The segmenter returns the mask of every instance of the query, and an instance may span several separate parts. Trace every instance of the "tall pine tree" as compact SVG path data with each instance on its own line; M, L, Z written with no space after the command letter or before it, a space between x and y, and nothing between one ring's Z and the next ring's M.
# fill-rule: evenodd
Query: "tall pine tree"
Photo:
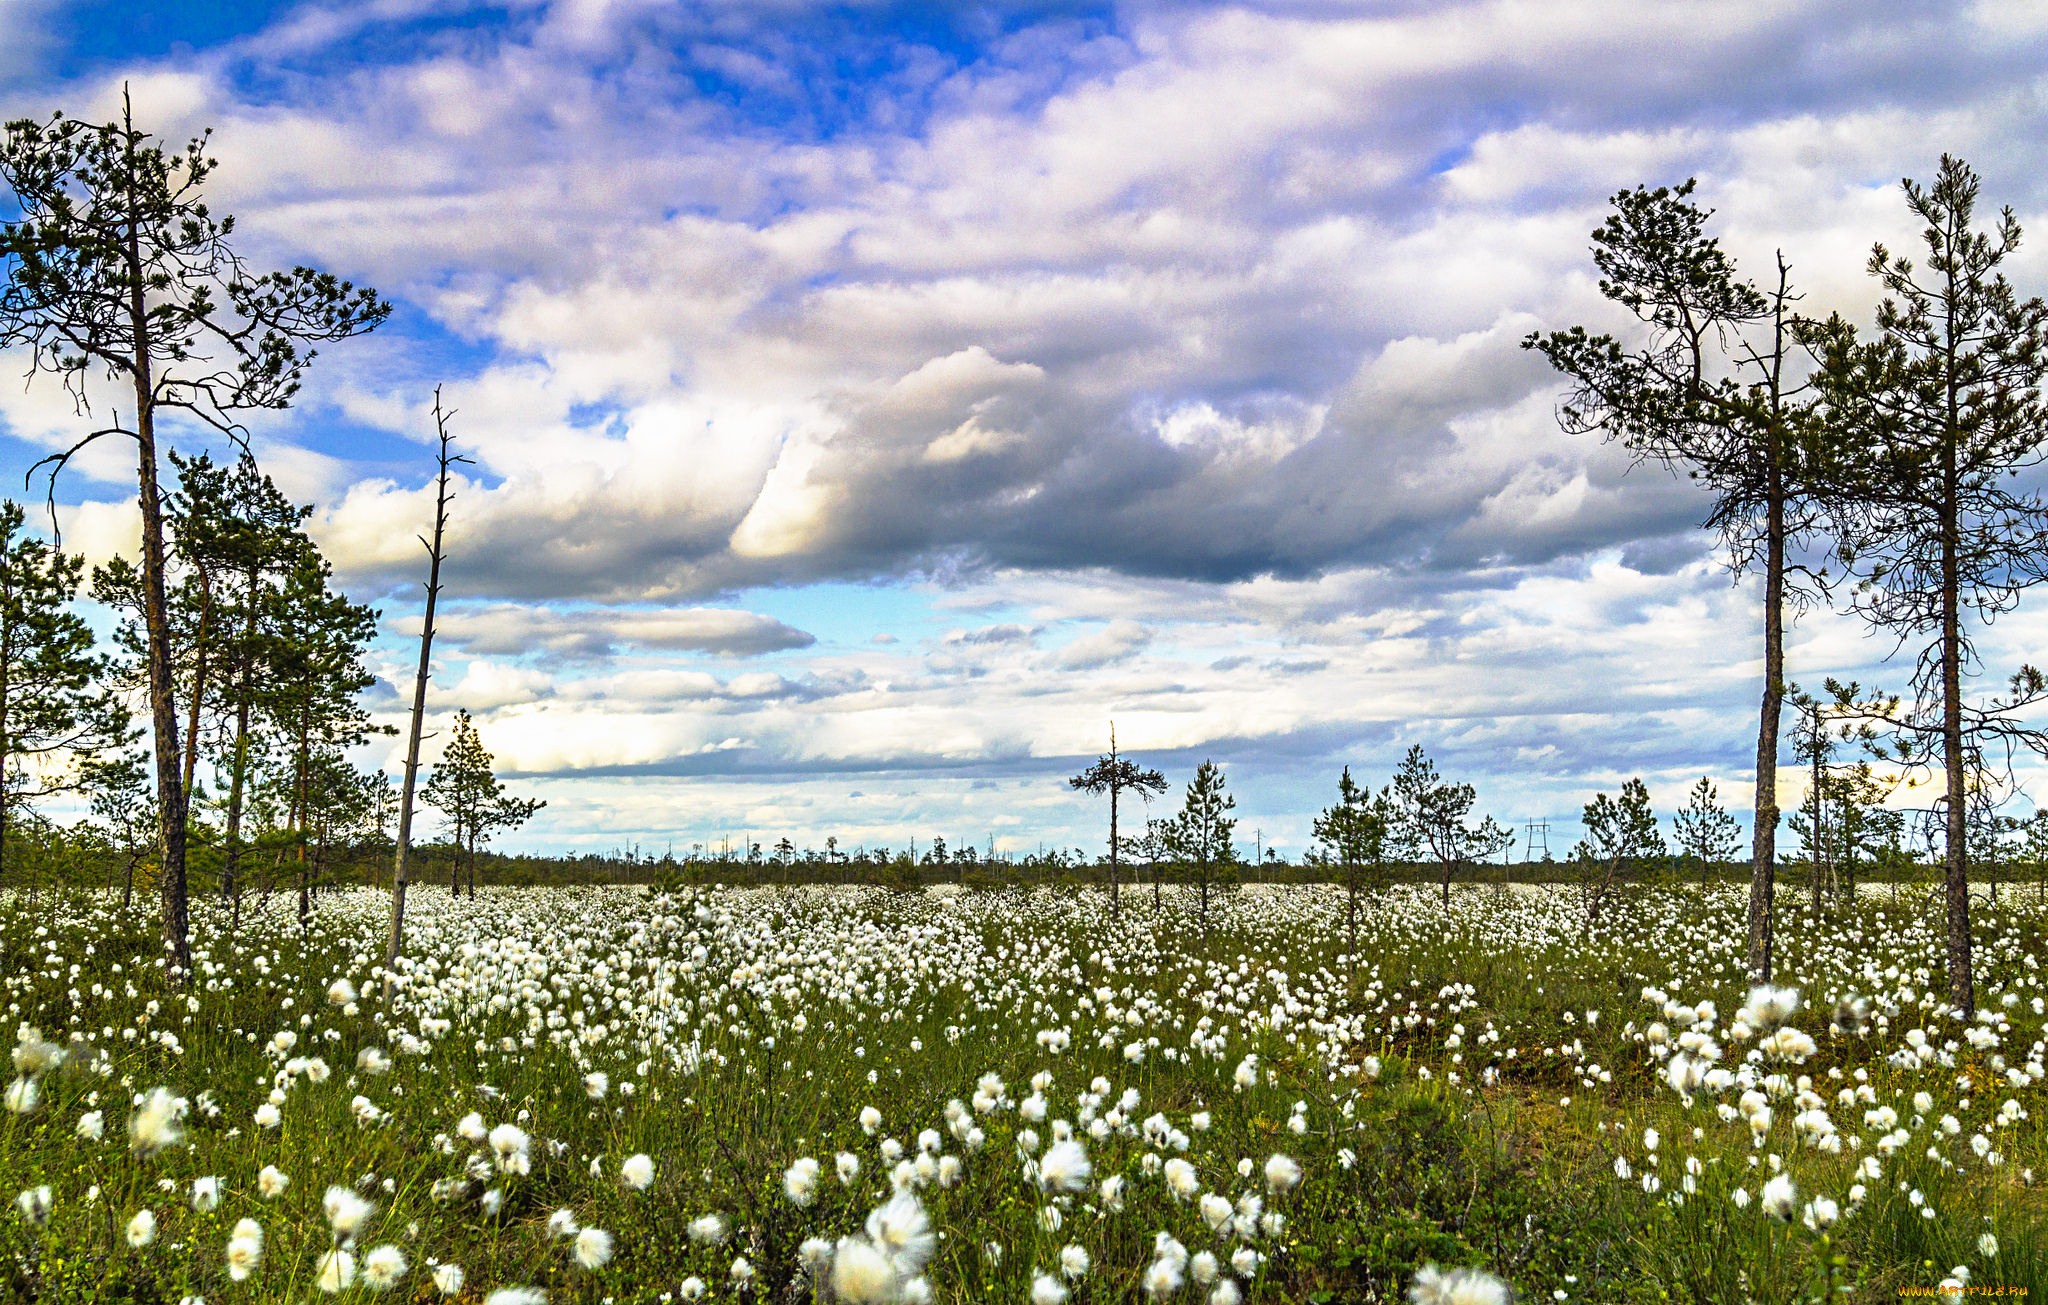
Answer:
M245 413L288 407L314 354L309 346L369 331L388 317L390 304L314 268L256 274L229 246L234 219L212 213L202 194L216 166L202 137L174 150L135 125L124 89L121 119L99 125L65 117L10 122L0 143L0 178L11 192L14 217L0 225L0 349L22 349L32 373L55 373L84 414L97 399L106 410L70 447L45 460L52 480L80 450L107 437L131 442L135 451L141 528L139 582L160 828L162 935L174 979L183 983L191 972L186 874L187 810L173 672L158 421L169 413L241 441Z
M1910 710L1894 718L1897 756L1908 764L1940 765L1944 778L1947 985L1952 1006L1967 1016L1975 1003L1968 881L1970 802L1982 755L1994 745L2043 747L2043 736L2020 722L2017 713L2048 696L2048 679L2030 665L2016 669L2005 697L1970 702L1964 687L1980 670L1977 630L2017 604L2021 591L2048 578L2048 501L2016 476L2048 459L2048 304L2019 296L1999 268L2020 247L2021 227L2008 207L1988 232L1974 228L1980 180L1963 161L1944 155L1932 186L1903 182L1908 208L1924 223L1925 267L1877 245L1867 266L1887 292L1867 337L1837 315L1808 333L1822 363L1817 377L1829 421L1855 452L1842 460L1841 492L1868 505L1841 548L1859 578L1852 605L1869 623L1916 647Z

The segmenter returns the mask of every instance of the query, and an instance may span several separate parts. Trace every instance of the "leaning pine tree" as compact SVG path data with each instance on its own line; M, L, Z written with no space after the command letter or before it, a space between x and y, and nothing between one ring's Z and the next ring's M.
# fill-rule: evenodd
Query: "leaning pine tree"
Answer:
M240 442L245 412L288 407L314 354L307 346L363 333L384 321L391 309L375 295L310 268L254 275L228 245L234 220L213 215L201 194L216 165L201 138L171 152L134 124L124 92L121 120L97 125L64 117L10 122L0 143L0 172L17 216L0 223L0 349L21 349L33 373L54 372L83 414L97 397L108 413L68 448L46 460L53 478L81 449L107 436L132 441L137 455L142 594L161 855L162 932L168 961L181 983L191 968L186 881L187 797L182 779L165 577L166 549L156 421L171 412Z
M1852 605L1870 624L1918 645L1908 710L1892 717L1899 760L1943 767L1948 981L1951 1005L1967 1016L1975 1009L1968 881L1968 828L1973 790L1984 781L1983 757L1993 746L2047 749L2048 739L2023 724L2016 714L2048 697L2048 679L2030 665L2018 668L2006 697L1966 703L1963 683L1979 670L1975 629L2014 607L2023 589L2048 578L2048 501L2015 477L2048 459L2048 304L2020 299L1998 268L2020 243L2021 229L2009 207L1989 233L1972 229L1980 179L1965 163L1945 155L1933 186L1903 182L1909 208L1925 223L1926 267L1875 246L1868 265L1887 293L1867 338L1837 315L1806 332L1822 364L1817 377L1830 423L1842 430L1856 454L1843 459L1845 491L1869 502L1868 512L1843 541L1844 558L1860 577Z
M1788 264L1780 254L1776 288L1766 294L1738 277L1735 263L1704 230L1711 213L1690 203L1694 181L1672 188L1636 189L1613 196L1614 212L1592 236L1601 292L1641 322L1630 344L1580 328L1526 337L1524 347L1541 351L1574 386L1558 415L1571 432L1601 431L1637 456L1686 473L1715 496L1705 524L1719 533L1735 575L1759 569L1763 582L1763 681L1756 758L1748 967L1757 982L1770 978L1773 965L1772 915L1779 813L1776 796L1780 722L1785 689L1784 626L1786 614L1811 602L1824 578L1794 560L1801 546L1818 534L1832 501L1820 487L1812 398L1799 374Z

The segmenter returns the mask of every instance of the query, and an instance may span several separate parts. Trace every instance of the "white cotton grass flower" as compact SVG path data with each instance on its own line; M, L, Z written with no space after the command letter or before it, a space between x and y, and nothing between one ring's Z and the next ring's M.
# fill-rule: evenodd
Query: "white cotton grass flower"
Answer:
M278 1106L272 1102L266 1101L258 1106L253 1116L253 1121L259 1128L273 1129L282 1125L282 1115Z
M376 1205L357 1195L351 1188L335 1185L328 1188L323 1197L323 1211L336 1238L344 1242L353 1240L374 1213Z
M182 1122L189 1103L161 1086L147 1092L129 1122L131 1151L142 1156L150 1156L183 1143L184 1137Z
M729 1268L728 1277L737 1290L747 1291L755 1276L754 1266L744 1255L736 1256Z
M456 1126L456 1132L459 1137L473 1144L485 1141L488 1135L488 1131L479 1113L473 1111L461 1117Z
M1176 1157L1166 1161L1163 1167L1163 1175L1170 1191L1176 1200L1184 1202L1193 1198L1201 1189L1200 1179L1193 1165L1184 1159Z
M861 1162L857 1155L847 1152L839 1152L835 1157L835 1172L841 1184L850 1186L857 1177L861 1168Z
M260 1265L262 1257L263 1237L261 1226L253 1220L245 1218L237 1222L225 1250L226 1267L231 1280L239 1282L248 1279Z
M51 1187L46 1184L20 1191L16 1203L22 1217L29 1225L39 1228L47 1226L54 1208L54 1199Z
M936 1248L936 1237L924 1207L913 1192L898 1191L891 1199L871 1212L865 1226L868 1239L886 1253L902 1278L912 1278L920 1273Z
M157 1231L157 1221L152 1210L145 1208L132 1217L126 1226L124 1234L126 1242L131 1248L140 1249L148 1247L155 1239Z
M840 1239L833 1253L830 1280L833 1297L858 1305L887 1305L899 1298L899 1275L889 1256L864 1238L850 1237Z
M330 1005L340 1007L357 1000L357 993L349 978L343 977L335 980L327 989L326 998Z
M1072 1193L1084 1190L1090 1183L1092 1176L1092 1166L1084 1148L1078 1141L1070 1139L1053 1145L1039 1161L1039 1185L1043 1191Z
M1091 1266L1091 1259L1086 1249L1077 1244L1069 1244L1060 1251L1059 1261L1061 1273L1070 1280L1078 1280L1087 1274Z
M704 1245L713 1245L722 1244L726 1239L729 1230L725 1219L719 1214L714 1212L699 1217L691 1221L687 1227L687 1233L691 1241Z
M5 1108L12 1113L26 1115L34 1110L40 1098L40 1091L37 1080L33 1078L16 1078L9 1083L4 1094Z
M1768 1033L1789 1021L1797 1011L1800 1003L1800 995L1798 989L1764 984L1752 988L1744 1005L1737 1013L1736 1020L1748 1028Z
M1512 1295L1506 1283L1486 1271L1475 1268L1442 1269L1430 1262L1418 1271L1409 1289L1408 1298L1412 1305L1509 1305Z
M1789 1174L1779 1173L1764 1184L1759 1200L1761 1208L1766 1215L1781 1222L1790 1222L1797 1207L1797 1195L1795 1186Z
M586 1227L576 1234L574 1253L577 1262L582 1268L593 1271L602 1267L611 1260L613 1253L613 1236L605 1230Z
M655 1179L655 1166L650 1156L644 1153L638 1153L628 1158L620 1167L620 1179L628 1187L637 1191L644 1191Z
M521 1128L509 1122L500 1124L490 1130L487 1139L493 1152L495 1165L499 1171L520 1175L530 1172L530 1136Z
M609 1091L609 1075L600 1069L585 1075L583 1079L583 1086L587 1097L594 1101L603 1100Z
M1241 1305L1242 1293L1234 1280L1226 1278L1216 1284L1208 1298L1208 1305Z
M788 1199L799 1207L808 1207L815 1202L821 1166L817 1160L809 1157L801 1157L792 1163L783 1175L783 1188Z
M1102 1204L1106 1211L1113 1214L1122 1212L1125 1208L1127 1183L1123 1175L1112 1175L1102 1180L1098 1188Z
M1206 1226L1213 1232L1220 1234L1228 1227L1233 1214L1233 1207L1230 1201L1215 1193L1204 1193L1198 1203L1198 1210Z
M336 1248L327 1252L315 1263L315 1284L322 1291L331 1294L338 1294L351 1288L354 1284L356 1276L356 1258L347 1250Z
M285 1191L290 1182L290 1177L272 1165L265 1165L258 1175L258 1190L265 1199L274 1199Z
M1289 1191L1301 1181L1302 1171L1298 1163L1284 1154L1275 1154L1269 1158L1264 1167L1265 1180L1270 1191L1278 1195Z
M458 1263L447 1262L434 1267L431 1277L435 1290L443 1296L452 1296L458 1294L466 1283L466 1273Z
M1196 1284L1205 1286L1213 1283L1220 1274L1220 1264L1212 1252L1205 1250L1192 1255L1188 1265L1189 1275Z
M858 1116L859 1125L866 1134L871 1137L877 1133L882 1121L882 1116L878 1109L870 1105L863 1107Z
M99 1110L92 1110L81 1116L75 1128L75 1136L81 1140L96 1141L104 1135L104 1113Z
M1033 1279L1029 1295L1030 1305L1063 1305L1069 1295L1068 1290L1057 1278L1050 1274L1038 1273Z
M572 1211L566 1208L561 1208L554 1211L548 1219L547 1229L551 1237L558 1239L571 1237L577 1234L580 1227Z
M547 1305L548 1297L546 1290L524 1286L514 1286L495 1290L485 1298L484 1305Z
M386 1244L371 1249L362 1259L362 1279L365 1286L376 1292L386 1292L397 1286L404 1276L408 1266L402 1251L396 1245Z
M677 1290L678 1297L686 1303L702 1299L708 1292L708 1286L702 1278L692 1275L683 1279Z
M1144 1293L1153 1300L1163 1300L1179 1292L1184 1284L1183 1264L1169 1257L1153 1260L1140 1277L1140 1286Z
M193 1182L190 1193L190 1204L195 1211L201 1213L210 1213L219 1206L221 1198L221 1186L219 1177L215 1176L200 1177Z
M61 1066L68 1057L65 1049L43 1039L36 1030L24 1025L20 1031L20 1041L12 1053L12 1062L17 1071L26 1077L34 1077Z
M823 1272L830 1266L833 1253L832 1243L822 1238L814 1236L805 1239L799 1246L797 1254L804 1271L813 1281L821 1281Z

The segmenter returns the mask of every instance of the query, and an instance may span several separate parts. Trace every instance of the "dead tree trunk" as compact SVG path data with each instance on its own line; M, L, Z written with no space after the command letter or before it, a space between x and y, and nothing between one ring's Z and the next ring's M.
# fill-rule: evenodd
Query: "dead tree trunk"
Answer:
M408 873L409 848L423 726L425 693L430 674L430 657L444 548L451 467L469 460L453 454L447 420L452 414L443 411L440 390L435 389L434 415L439 440L436 511L431 541L422 540L429 555L429 576L426 587L426 602L394 852L392 907L385 951L382 996L387 1005L393 996L395 968L401 946Z

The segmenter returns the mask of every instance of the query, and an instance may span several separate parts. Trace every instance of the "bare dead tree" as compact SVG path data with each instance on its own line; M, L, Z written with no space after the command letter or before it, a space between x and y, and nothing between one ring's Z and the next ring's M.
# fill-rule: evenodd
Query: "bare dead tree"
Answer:
M431 541L421 538L429 559L429 575L405 766L400 798L394 857L392 906L384 959L383 998L388 1004L395 990L395 969L402 941L411 830L436 610L441 584L441 568L446 556L444 543L448 506L453 496L450 487L451 468L471 461L453 452L448 419L455 414L444 411L440 387L436 387L433 410L438 439L436 511Z

